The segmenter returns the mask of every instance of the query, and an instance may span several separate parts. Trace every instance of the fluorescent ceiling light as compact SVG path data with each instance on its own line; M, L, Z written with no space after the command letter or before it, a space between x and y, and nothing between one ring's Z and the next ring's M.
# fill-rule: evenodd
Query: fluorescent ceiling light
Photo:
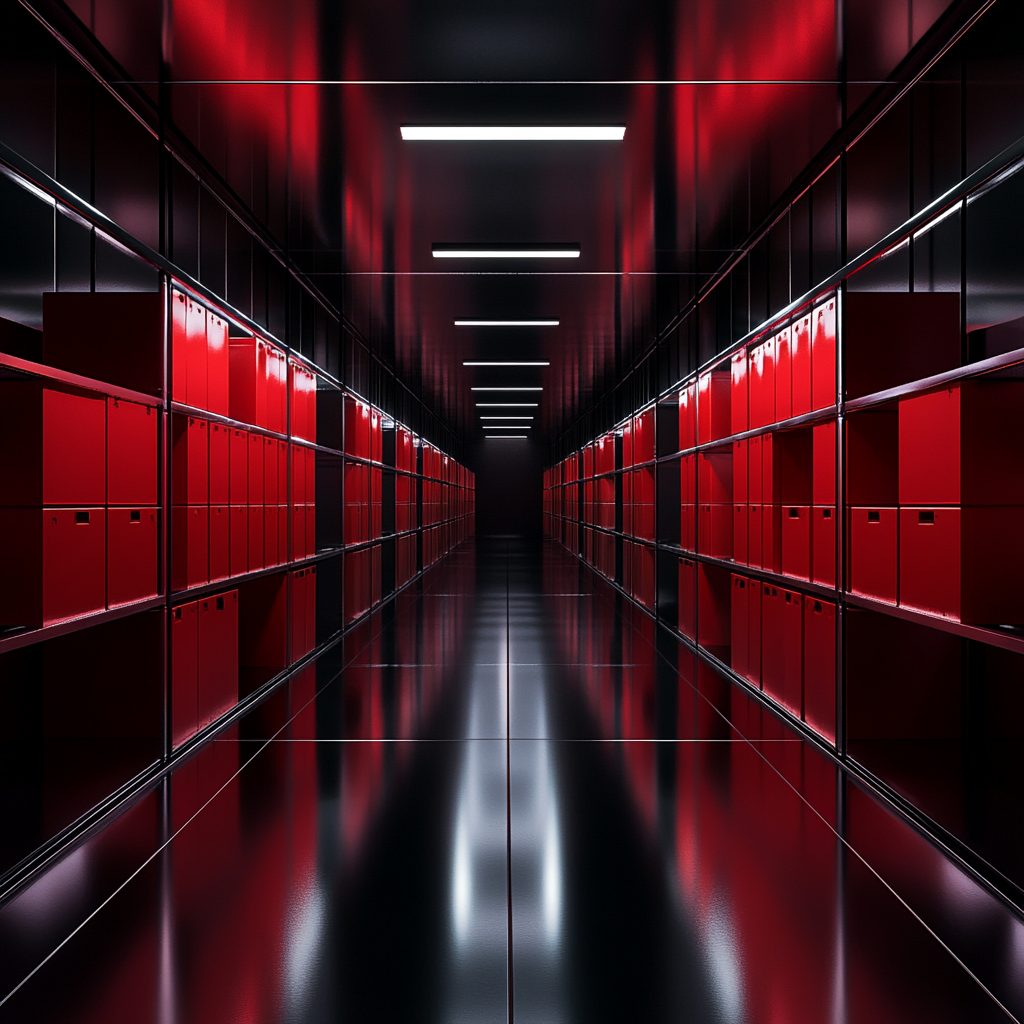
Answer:
M527 435L485 435L485 439L528 439Z
M463 365L469 367L508 366L539 367L549 366L551 364L546 361L464 361Z
M480 392L484 391L493 392L491 391L506 392L538 392L543 390L543 387L472 387L471 390Z
M537 408L539 403L476 403L476 407L481 408Z
M569 243L541 244L529 243L485 244L462 243L433 243L432 254L435 258L479 258L512 259L553 258L579 258L581 251L580 245Z
M559 326L559 319L518 320L479 320L465 319L453 321L456 327L552 327Z
M504 415L484 415L480 417L483 420L500 420L504 421L511 420L533 420L534 416Z
M404 141L620 141L624 139L625 125L611 126L400 126L401 135Z
M528 430L532 427L528 425L510 425L504 426L500 424L488 424L481 429L490 430L496 430L494 429L503 430L507 429L510 430Z

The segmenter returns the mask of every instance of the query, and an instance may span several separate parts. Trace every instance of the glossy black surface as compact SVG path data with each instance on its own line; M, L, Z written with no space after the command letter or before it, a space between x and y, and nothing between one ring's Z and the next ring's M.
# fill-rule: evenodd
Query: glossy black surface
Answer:
M178 768L160 788L149 793L0 908L0 1021L646 1021L1010 1021L1024 1012L1024 927L954 864L838 772L830 760L652 626L652 621L561 549L491 541L464 545L374 618Z

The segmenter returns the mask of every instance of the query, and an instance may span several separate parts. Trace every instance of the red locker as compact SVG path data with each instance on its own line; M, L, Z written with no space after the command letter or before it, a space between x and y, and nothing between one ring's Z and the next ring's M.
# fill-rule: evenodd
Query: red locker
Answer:
M172 546L173 550L172 585L174 591L209 583L209 511L207 505L199 506L177 506L172 509Z
M107 471L107 505L155 506L158 502L157 457L157 411L152 407L111 398L107 398L107 440L106 449Z
M762 587L762 655L761 672L762 690L780 704L783 703L785 670L784 649L784 592L777 587L766 584Z
M306 465L305 452L300 446L291 445L289 453L291 468L291 501L293 505L304 504L306 500L305 485L305 469Z
M759 580L749 579L747 583L748 599L748 631L747 640L748 678L750 682L757 686L761 685L762 665L762 603L764 586Z
M248 510L248 571L252 572L263 569L266 564L264 560L264 505L249 505Z
M382 461L382 417L379 412L371 407L370 420L370 456L371 460L378 463Z
M696 528L697 506L692 503L681 505L680 534L680 546L684 549L690 551L696 550ZM632 530L631 518L627 518L624 508L624 533L631 534Z
M263 495L263 503L268 506L276 505L280 502L279 492L278 440L270 437L264 437L263 466L263 478L264 482Z
M229 448L230 452L229 473L229 503L234 506L248 504L249 500L248 496L249 433L243 429L233 428L229 432Z
M782 508L777 505L762 504L761 509L761 524L762 528L761 545L761 567L767 571L782 573Z
M807 316L793 323L790 329L790 361L792 377L792 416L804 415L812 411L811 332L811 317Z
M208 357L206 329L207 313L204 307L191 299L187 300L186 320L186 404L197 409L208 409Z
M898 555L898 520L896 508L869 509L852 507L849 511L849 586L852 593L895 605L897 601Z
M2 555L8 581L0 590L0 623L7 625L42 626L103 610L106 603L106 541L105 510L101 508L84 509L0 509L0 540L7 549Z
M747 509L747 564L753 567L762 568L763 554L762 550L763 544L763 530L762 523L764 507L758 504L748 504Z
M198 655L198 610L196 601L171 609L171 718L172 746L177 747L192 737L197 731Z
M282 561L278 548L278 506L274 504L266 504L263 509L264 539L263 543L264 551L264 567L269 568L278 564Z
M304 369L296 360L289 359L290 424L290 432L291 436L305 439L307 427L307 406L304 390Z
M289 442L281 440L276 441L277 449L276 463L277 467L277 504L287 504L289 500L288 490L289 476Z
M749 634L749 592L746 577L732 575L731 632L731 666L734 672L744 678L749 678L750 667L748 654Z
M344 450L346 454L359 458L370 459L370 409L368 405L353 397L346 395L344 399ZM423 455L426 456L426 448Z
M836 501L836 425L834 421L813 427L813 504L818 505L834 505Z
M209 500L209 421L195 417L174 416L172 420L173 426L173 445L172 460L173 476L172 485L173 505L180 506L206 504Z
M249 511L248 506L240 506L232 505L229 512L230 526L229 540L230 544L229 572L232 577L248 572L248 525Z
M109 508L106 514L107 536L106 550L107 564L107 607L113 607L158 596L158 512L155 507L137 509Z
M212 505L228 505L231 499L230 450L231 442L231 429L221 424L212 422L208 425L209 459L209 500Z
M688 559L680 559L678 573L678 619L679 631L691 641L696 642L696 617L697 585L696 576L697 568L696 563ZM628 544L624 546L628 549Z
M266 438L262 434L250 433L249 438L248 471L248 504L253 505L263 505L265 498L264 479L264 455Z
M733 555L733 505L724 503L702 503L699 507L698 534L698 552L722 559L731 559Z
M209 575L211 583L231 576L230 515L229 505L211 505L209 512Z
M301 569L290 574L292 604L291 659L293 663L305 656L308 652L306 645L306 619L307 611L306 606L308 589L306 583L306 569Z
M288 551L289 535L289 523L288 516L289 506L279 504L276 508L277 530L277 548L279 563L283 563L296 556L293 552L290 556Z
M810 581L811 567L811 508L807 506L787 506L782 508L782 574Z
M836 586L836 512L833 506L814 506L811 511L812 522L811 527L812 556L811 569L812 573L811 578L814 583L832 587Z
M696 384L690 384L682 389L679 395L679 450L688 450L694 448L697 443L697 421ZM631 466L635 460L631 456L630 461L624 461L624 466Z
M697 577L698 581L698 643L718 657L724 657L730 644L731 618L731 574L714 567L698 565Z
M202 599L198 603L197 723L200 730L213 722L238 703L239 671L238 591Z
M106 410L104 399L50 390L37 380L12 380L0 382L0 506L70 505L80 507L104 505L106 498Z
M783 659L781 704L797 718L803 718L803 596L797 592L786 590L779 593L782 600L782 653Z
M748 451L749 447L748 440L741 440L733 443L732 450L732 472L731 476L732 490L731 500L735 503L746 503L749 499L748 482Z
M640 464L652 461L655 457L655 421L654 408L651 407L635 416L633 422L633 464ZM585 450L584 461L586 467L587 456ZM585 469L585 476L593 475Z
M752 504L760 504L763 500L763 460L762 455L764 444L764 436L756 436L748 439L748 484L747 488L748 496L747 500Z
M285 353L272 344L267 346L267 377L268 381L267 416L266 427L283 434L287 431L287 361Z
M697 402L698 412L698 442L702 444L728 436L731 429L731 421L730 396L732 384L731 372L723 370L706 371L699 377Z
M208 391L206 408L215 413L225 416L230 415L229 390L230 362L228 342L228 327L227 322L212 312L207 312L206 328Z
M269 345L261 339L251 338L229 338L229 402L231 419L261 427L268 427L268 405L269 371L267 354Z
M704 451L698 455L698 496L701 503L731 503L733 499L733 454L730 449L708 453ZM653 475L651 475L651 487L650 502L654 503L653 484Z
M681 502L685 504L697 503L697 482L696 475L697 456L692 454L687 456L682 456L680 460L680 486ZM630 474L623 474L624 485L630 481ZM624 503L626 492L624 489Z
M804 601L804 719L811 728L834 745L836 733L836 611L835 604L819 601L809 597Z
M174 290L171 301L172 323L172 400L187 405L187 357L188 353L187 338L187 316L188 300L184 293Z
M313 449L304 449L305 457L305 502L308 504L315 504L316 498L316 451Z
M774 339L775 361L775 420L780 421L792 417L792 374L790 348L790 332L788 328L779 332Z
M736 504L732 505L733 513L733 560L740 564L749 565L748 511L750 506L744 504Z
M812 409L825 408L836 404L837 387L836 368L836 299L832 298L815 309L812 315L811 369L812 373Z
M316 531L315 527L316 517L316 505L307 503L305 507L305 550L307 556L315 555L317 550L316 543Z
M730 401L731 419L731 433L735 434L747 431L749 424L749 393L747 363L748 359L746 348L734 353L731 362L731 397Z

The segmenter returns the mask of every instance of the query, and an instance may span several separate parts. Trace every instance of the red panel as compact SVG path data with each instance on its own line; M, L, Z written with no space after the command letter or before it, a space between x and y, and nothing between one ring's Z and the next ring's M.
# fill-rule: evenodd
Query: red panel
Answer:
M836 501L836 425L834 421L813 427L813 504L818 505L834 505Z
M681 505L680 534L680 546L684 549L690 551L696 550L696 505L691 503ZM624 518L623 531L628 534L632 534L632 526L631 519L627 520L624 508Z
M232 591L225 594L204 598L198 602L198 668L197 691L197 721L200 729L213 722L236 705L238 700L239 676L238 591Z
M928 509L900 508L900 587L899 602L902 606L960 620L961 572L961 509L940 507Z
M292 505L304 504L306 499L305 482L305 453L302 448L292 445L290 451L292 480L291 484L292 490L291 497Z
M785 506L782 510L782 574L810 581L811 563L811 508L807 506Z
M263 503L269 506L278 504L281 499L279 493L278 440L270 437L263 437L263 478L264 482L263 497Z
M304 391L304 371L300 364L289 359L290 425L291 436L305 439L307 435L307 404Z
M256 571L265 568L263 543L264 545L264 507L260 505L249 505L248 510L248 571Z
M741 440L733 443L732 450L732 493L731 500L736 503L745 503L749 500L748 481L748 453L749 445L748 440Z
M187 349L186 368L186 404L198 409L208 409L208 357L206 328L207 314L205 308L190 298L187 303L186 345Z
M233 505L248 504L248 485L249 435L247 431L236 428L232 428L229 433L230 462L229 503Z
M812 410L811 334L811 317L807 316L795 322L790 329L790 360L792 376L792 416L804 415Z
M171 305L172 321L172 400L182 403L187 403L187 312L188 298L182 293L175 290L172 294Z
M267 344L261 340L254 338L229 338L229 405L231 418L255 426L266 426L268 394Z
M264 541L264 566L268 568L278 564L282 560L278 548L278 506L274 504L266 504L263 509Z
M157 412L153 407L107 398L107 504L113 505L155 506L158 502L157 459Z
M633 545L632 586L632 593L633 597L648 608L653 610L655 602L655 573L654 549L641 544Z
M804 717L808 725L831 743L835 744L836 708L836 610L834 604L808 598L804 601Z
M792 417L792 373L790 347L790 332L788 328L777 334L774 339L775 359L775 420L780 421Z
M272 345L268 345L266 354L267 364L267 428L284 434L287 429L287 358L284 352Z
M698 552L727 560L733 557L733 508L732 504L716 503L712 504L702 503L699 507L698 538Z
M780 703L796 717L801 719L803 711L803 598L800 593L787 590L781 591L783 626L782 634L783 674L783 686Z
M748 537L747 546L747 564L753 567L762 568L763 552L762 522L764 506L757 504L749 504L747 514Z
M778 435L770 433L761 436L761 479L760 502L765 505L781 502L780 472L781 463L776 453Z
M850 579L850 592L892 604L897 604L898 544L898 521L896 508L869 509L852 507L849 511Z
M231 498L230 452L231 440L231 429L221 424L210 422L208 429L209 457L209 500L211 504L227 505Z
M762 588L762 658L761 675L763 691L779 703L783 702L785 665L784 656L784 592L777 587L765 584Z
M745 565L749 564L748 511L748 504L735 504L732 506L733 512L733 558L737 563Z
M681 390L679 397L679 450L689 450L697 445L697 421L696 384L691 384ZM632 461L623 465L632 465Z
M316 453L314 449L305 449L305 500L307 504L314 504L316 500Z
M231 574L230 565L231 556L230 533L230 511L228 505L212 505L209 510L209 573L211 582L226 578Z
M249 433L248 480L248 504L253 505L262 505L265 499L264 480L264 462L265 436L254 433Z
M229 570L232 577L248 572L248 524L249 513L248 506L238 506L232 505L229 512L230 526L230 549Z
M680 458L680 484L681 502L685 504L697 502L696 486L696 456L691 454ZM623 476L624 483L629 481L629 473Z
M228 342L228 327L226 321L211 312L207 312L206 333L208 368L208 403L206 408L215 413L226 416L230 415L229 392L230 361Z
M748 501L752 504L760 504L763 499L763 462L762 453L764 442L763 436L756 436L748 439Z
M289 506L283 504L276 506L277 532L277 547L279 562L283 563L292 558L296 557L293 552L289 557L288 547L289 537Z
M730 643L731 615L731 574L703 565L698 565L698 638L700 645L719 656L725 656L724 648L728 648Z
M288 460L290 444L286 441L276 440L277 450L277 482L278 504L287 504L289 500L288 493L288 481L289 465Z
M703 452L698 455L698 496L701 503L731 503L733 499L733 453L729 450L707 453ZM651 493L651 502L655 498Z
M777 573L782 573L782 508L777 505L763 504L761 508L761 524L762 528L761 545L761 565L763 569Z
M158 510L150 507L141 509L113 508L107 510L107 606L112 607L158 596Z
M173 478L172 485L174 506L206 504L209 499L209 458L208 421L195 417L174 416L173 421Z
M171 704L172 745L177 747L193 736L197 730L198 652L198 611L196 601L172 609L171 616Z
M836 585L836 512L834 506L814 506L811 511L812 521L811 529L812 539L812 574L811 578L814 583L832 587Z
M833 298L815 309L812 315L812 353L811 358L812 380L812 407L816 409L825 408L836 404L836 328L835 299Z
M634 417L633 426L633 461L635 465L652 461L655 456L655 428L654 411L653 406ZM590 476L589 472L584 474Z
M746 348L733 355L731 362L731 397L730 401L731 433L736 434L747 430L749 425L749 390L747 364L748 360Z
M106 604L105 581L106 560L105 511L102 507L86 509L53 509L33 510L29 513L34 520L41 516L43 524L42 553L42 625L47 624L102 610Z
M209 523L208 506L177 506L172 509L172 541L173 551L172 584L174 590L181 590L209 582L209 563L208 558L209 536Z
M748 678L754 685L760 686L762 671L762 601L764 585L759 581L751 579L748 583L747 588L749 597L748 602L748 636L747 640Z
M744 678L749 678L749 597L748 580L743 576L732 575L731 632L731 666L734 672Z
M316 554L316 532L315 528L316 516L316 505L307 503L305 507L305 537L306 555L311 556Z
M698 442L703 443L727 437L731 429L731 415L730 402L732 382L731 371L707 371L698 378Z

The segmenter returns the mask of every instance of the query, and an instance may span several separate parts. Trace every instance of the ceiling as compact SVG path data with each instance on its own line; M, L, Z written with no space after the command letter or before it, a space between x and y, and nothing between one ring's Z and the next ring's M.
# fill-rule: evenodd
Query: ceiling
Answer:
M474 386L542 386L532 436L550 441L629 367L635 355L715 270L838 127L836 0L510 0L501 4L464 0L260 0L174 0L163 35L175 122L256 212L316 287L423 398L469 442L481 435ZM898 61L946 4L931 0L847 0L847 35L856 42L865 89ZM526 143L402 142L403 124L626 125L624 142ZM161 30L111 0L72 0L71 5L140 81L153 80L154 66L136 36ZM432 243L578 242L582 254L575 260L441 260L431 257ZM558 318L559 327L522 329L456 328L455 318ZM547 360L544 368L468 368L464 360ZM265 170L266 190L253 187L255 166Z

